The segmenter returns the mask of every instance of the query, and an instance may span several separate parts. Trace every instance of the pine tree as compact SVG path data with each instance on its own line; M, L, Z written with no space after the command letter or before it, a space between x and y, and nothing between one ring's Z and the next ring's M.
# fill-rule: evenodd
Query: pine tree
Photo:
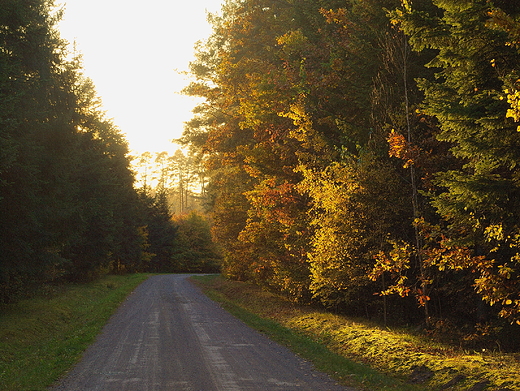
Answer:
M101 110L101 102L94 90L93 83L82 75L80 56L74 55L70 60L66 43L60 38L55 26L60 16L51 0L35 0L27 1L5 0L0 11L0 143L2 147L0 162L0 223L3 227L0 236L0 301L14 300L18 292L31 292L33 287L63 278L88 279L108 271L113 263L125 254L130 262L139 264L143 244L138 215L127 215L125 211L135 209L138 201L133 186L133 175L129 168L127 144L120 132Z
M53 27L60 13L53 13L53 1L39 0L25 2L6 0L2 5L0 12L0 131L1 152L0 163L0 222L2 229L0 236L0 300L11 300L17 292L30 290L31 284L54 277L64 260L59 255L61 232L50 229L57 217L68 205L66 191L55 190L54 184L67 185L70 172L54 164L49 157L55 152L59 152L54 156L67 166L70 160L63 154L63 150L56 151L54 142L62 142L64 149L74 143L71 130L67 126L72 109L66 105L70 102L71 94L61 88L60 74L64 60L64 45Z
M415 50L434 49L437 54L428 66L437 70L434 78L420 80L419 84L425 95L424 112L436 118L440 125L439 140L451 143L451 153L458 159L459 167L437 174L436 181L440 191L432 196L432 203L446 222L452 245L464 246L474 250L474 258L453 260L451 266L455 268L466 267L479 274L475 281L477 289L488 303L501 305L503 316L518 319L520 312L517 278L520 268L518 262L519 209L518 164L520 157L520 136L513 118L509 115L508 94L518 76L519 52L505 32L492 26L490 15L497 11L490 2L482 0L466 1L445 1L437 3L438 12L428 12L406 5L402 15L402 25ZM520 11L519 6L507 6L507 14L516 19Z

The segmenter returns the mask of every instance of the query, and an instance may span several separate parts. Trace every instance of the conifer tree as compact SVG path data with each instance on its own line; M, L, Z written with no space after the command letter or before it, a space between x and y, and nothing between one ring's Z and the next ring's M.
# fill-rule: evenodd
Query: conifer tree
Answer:
M130 264L139 264L143 246L138 215L129 215L126 211L136 209L137 199L133 185L133 176L130 170L126 140L112 122L105 117L91 81L83 77L79 55L70 59L66 43L60 38L55 26L61 14L50 0L13 1L5 0L0 10L0 141L2 147L0 161L0 223L3 227L0 236L0 301L14 300L19 292L29 292L38 285L66 278L75 279L88 279L108 271L113 263L125 256Z
M6 0L2 5L0 13L0 117L0 141L1 145L0 172L0 223L2 230L0 237L0 300L10 300L20 291L28 290L31 284L52 277L63 262L59 254L60 242L63 238L63 231L52 229L61 217L68 219L61 212L69 206L65 188L58 191L54 185L70 186L68 168L72 162L63 152L75 143L67 124L73 109L67 107L72 94L61 88L60 74L64 56L64 44L58 37L53 26L60 13L54 13L52 1L38 0L25 2ZM55 164L49 157L56 152L55 158L65 165Z
M518 6L506 5L507 9L495 8L491 2L482 0L460 1L435 2L438 12L428 12L415 8L406 1L402 15L402 25L415 50L434 49L437 54L429 65L437 71L435 77L418 81L425 95L424 112L438 120L440 125L439 140L451 143L451 152L458 161L458 167L437 174L435 181L440 191L432 196L432 202L447 224L447 232L451 246L461 246L473 250L473 257L453 257L447 261L451 268L469 268L476 273L476 289L489 304L499 304L503 316L516 320L520 318L520 301L518 295L519 251L519 210L518 164L520 157L520 136L508 102L515 99L509 95L518 76L519 52L506 32L494 27L490 16L499 12L516 19L520 11Z

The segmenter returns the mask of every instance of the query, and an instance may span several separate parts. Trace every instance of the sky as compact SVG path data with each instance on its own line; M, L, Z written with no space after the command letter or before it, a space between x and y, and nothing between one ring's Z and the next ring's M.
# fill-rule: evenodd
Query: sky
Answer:
M137 155L147 151L152 152L168 151L171 155L177 147L170 141L181 136L184 123L191 118L191 111L197 100L177 93L189 82L186 76L179 72L186 71L193 56L195 43L208 37L211 33L211 28L207 21L207 11L212 13L220 11L221 0L139 0L60 0L65 9L63 19L58 26L62 37L71 43L76 43L76 50L82 53L85 75L93 80L107 114L127 137L132 154Z

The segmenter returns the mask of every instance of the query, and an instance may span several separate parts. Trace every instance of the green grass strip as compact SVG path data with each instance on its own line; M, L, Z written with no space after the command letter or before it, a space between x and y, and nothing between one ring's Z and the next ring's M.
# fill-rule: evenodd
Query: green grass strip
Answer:
M133 289L150 276L145 274L136 274L123 276L106 276L94 283L60 286L42 296L22 301L16 304L0 308L0 390L15 391L29 391L45 390L68 371L79 359L84 351L94 340L115 310Z
M198 276L193 278L209 298L220 303L224 309L251 327L265 334L275 341L287 347L300 356L312 362L319 371L326 373L341 383L345 385L373 391L414 391L425 390L425 388L417 385L407 384L401 380L387 375L367 365L354 361L330 351L326 346L312 338L300 332L283 326L276 321L259 316L243 308L240 303L215 288L211 283L217 276ZM259 297L264 306L269 306L264 297Z

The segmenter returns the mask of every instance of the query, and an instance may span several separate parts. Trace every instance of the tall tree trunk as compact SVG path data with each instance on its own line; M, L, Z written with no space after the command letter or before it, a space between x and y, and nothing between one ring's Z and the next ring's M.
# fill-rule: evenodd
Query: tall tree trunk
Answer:
M424 300L421 300L424 308L425 323L428 327L430 324L430 319L428 297L428 288L426 272L423 262L421 252L422 244L418 226L414 222L414 229L416 253L416 260L418 265L420 277L421 295L424 296ZM405 110L407 133L407 142L411 145L413 140L412 135L412 129L410 119L410 107L408 89L408 61L409 47L406 36L402 33L402 52L403 66L402 68L405 105ZM413 162L409 167L412 196L412 203L414 221L421 216L420 211L418 197L418 190L416 180L416 170Z

